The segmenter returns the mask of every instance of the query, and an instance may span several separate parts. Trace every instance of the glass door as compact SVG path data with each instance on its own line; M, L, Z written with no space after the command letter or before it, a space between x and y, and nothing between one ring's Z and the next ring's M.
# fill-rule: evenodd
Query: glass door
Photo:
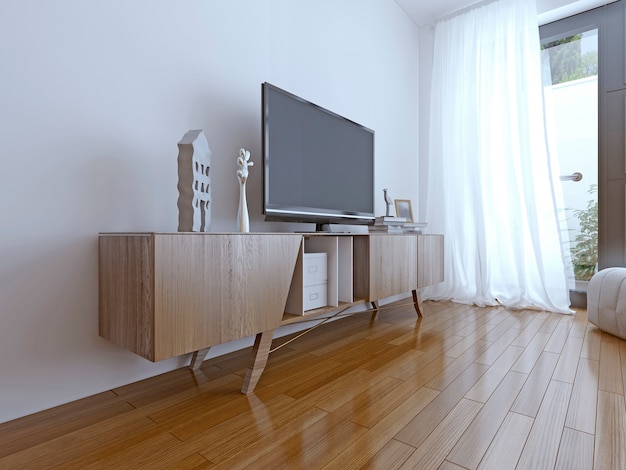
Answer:
M542 57L546 124L551 158L559 162L553 167L558 169L562 200L560 210L564 257L571 268L570 287L573 306L586 306L586 287L589 280L596 271L598 262L598 43L598 28L590 28L573 33L568 32L542 40Z

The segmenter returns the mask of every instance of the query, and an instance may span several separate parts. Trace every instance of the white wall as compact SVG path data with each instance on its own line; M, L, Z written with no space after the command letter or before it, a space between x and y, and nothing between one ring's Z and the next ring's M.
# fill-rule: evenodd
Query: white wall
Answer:
M0 422L5 421L186 365L188 356L153 364L98 337L97 233L104 231L175 231L177 227L177 143L187 130L203 128L212 151L213 231L234 231L238 196L235 161L240 146L250 149L255 166L251 169L248 192L252 231L289 230L289 226L261 221L260 83L269 81L376 130L376 169L377 213L384 213L382 187L389 187L394 197L417 199L418 29L392 0L320 0L305 2L289 0L163 1L6 0L0 3L0 63L2 67L0 98ZM217 355L236 346L227 345L212 352Z
M419 27L419 198L419 218L420 222L428 222L426 217L427 211L428 179L429 169L429 156L430 110L434 47L434 25L426 25Z

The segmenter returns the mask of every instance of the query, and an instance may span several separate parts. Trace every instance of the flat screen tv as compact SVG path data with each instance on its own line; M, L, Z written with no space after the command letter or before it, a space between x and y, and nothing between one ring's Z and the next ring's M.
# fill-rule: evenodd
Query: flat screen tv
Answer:
M262 129L264 214L266 220L315 223L318 231L326 224L371 224L374 220L374 131L326 109L268 83L262 83Z

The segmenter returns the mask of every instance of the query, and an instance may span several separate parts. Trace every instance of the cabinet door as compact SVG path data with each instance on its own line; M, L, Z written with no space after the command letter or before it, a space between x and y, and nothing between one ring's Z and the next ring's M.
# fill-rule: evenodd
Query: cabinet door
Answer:
M408 292L417 288L417 235L369 235L369 284L368 301L373 301Z
M418 235L418 253L417 257L418 263L418 270L417 281L418 287L422 287L436 284L444 280L444 256L443 235Z
M260 234L243 233L235 234L155 234L154 257L154 330L155 345L154 360L159 360L195 351L274 329L279 326L283 316L289 288L302 242L302 236L297 234Z

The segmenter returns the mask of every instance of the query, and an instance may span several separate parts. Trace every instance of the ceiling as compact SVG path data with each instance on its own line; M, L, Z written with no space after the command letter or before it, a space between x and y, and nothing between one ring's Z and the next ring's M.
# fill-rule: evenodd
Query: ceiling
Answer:
M418 25L423 25L433 23L436 19L463 9L471 5L479 2L474 0L394 0L414 21ZM591 9L601 5L610 3L616 0L536 0L539 17L539 22L543 24Z

